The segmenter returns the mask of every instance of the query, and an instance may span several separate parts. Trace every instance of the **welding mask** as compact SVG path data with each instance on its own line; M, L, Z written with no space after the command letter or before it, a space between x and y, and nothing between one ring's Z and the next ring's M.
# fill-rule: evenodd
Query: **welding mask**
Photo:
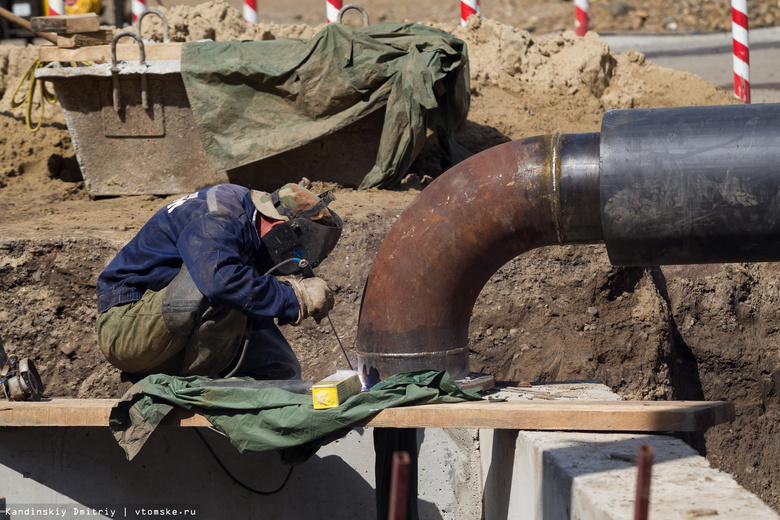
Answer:
M269 218L283 221L263 235L264 255L263 263L269 266L280 266L274 270L273 275L289 275L302 273L297 262L285 260L298 259L305 259L312 268L318 266L331 252L340 238L343 226L341 218L327 206L334 198L330 191L318 196L307 190L294 184L288 184L271 193L252 191L252 199L259 212Z

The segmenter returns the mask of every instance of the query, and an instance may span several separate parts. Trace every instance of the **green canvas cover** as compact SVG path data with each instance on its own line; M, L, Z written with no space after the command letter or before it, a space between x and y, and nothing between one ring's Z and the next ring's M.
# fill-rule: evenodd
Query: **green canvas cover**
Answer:
M466 43L441 30L413 23L384 23L355 28L336 23L328 25L311 39L290 39L262 41L188 43L183 46L181 62L182 76L202 143L215 171L232 169L299 147L319 137L330 134L380 109L386 110L376 163L360 185L360 189L394 186L404 176L426 140L426 126L434 133L453 165L471 154L453 140L453 132L466 119L470 100L468 61Z
M315 410L311 395L302 395L275 388L243 388L199 385L210 380L202 376L181 377L158 374L148 376L133 386L112 410L108 425L130 460L135 456L160 422L176 406L195 411L205 416L212 425L225 434L240 452L259 452L278 449L284 463L299 464L315 454L319 447L344 436L358 423L373 416L383 409L395 406L459 402L478 399L479 388L464 393L446 372L428 370L394 375L375 385L371 390L354 395L336 408Z

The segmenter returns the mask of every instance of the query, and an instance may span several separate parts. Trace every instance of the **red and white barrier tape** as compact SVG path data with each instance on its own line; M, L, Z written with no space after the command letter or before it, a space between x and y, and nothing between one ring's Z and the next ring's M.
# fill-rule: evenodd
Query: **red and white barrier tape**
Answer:
M574 0L575 10L575 31L576 35L581 37L585 35L588 29L588 22L589 18L588 11L589 9L588 4L588 0Z
M748 17L747 12L747 0L732 0L732 28L733 50L734 90L735 95L745 103L750 103L749 59Z
M145 0L132 0L131 4L132 24L136 25L138 19L141 15L146 9L146 4Z
M342 7L342 0L326 0L326 14L328 23L335 23L337 20L339 11Z
M65 15L65 5L64 0L48 0L48 16L54 16Z
M466 27L469 16L479 13L480 9L479 4L479 0L461 0L461 25Z
M246 23L258 23L258 18L256 0L243 0L243 18Z

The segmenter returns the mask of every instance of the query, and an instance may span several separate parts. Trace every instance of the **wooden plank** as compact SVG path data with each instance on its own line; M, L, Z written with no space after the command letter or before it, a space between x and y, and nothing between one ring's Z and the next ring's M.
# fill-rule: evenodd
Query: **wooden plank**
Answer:
M58 35L57 40L57 46L60 48L65 48L72 49L82 47L110 44L113 34L113 30L97 30L99 31L69 35Z
M718 424L731 421L735 418L734 406L731 402L655 401L589 401L545 400L546 401L480 402L393 408L385 410L365 424L372 427L395 427L470 428L567 431L689 432L705 430Z
M688 432L701 430L735 419L734 404L727 402L672 401L600 401L546 400L542 401L514 401L494 403L486 401L389 408L362 424L369 427L410 428L424 427L443 428L469 428L574 431ZM41 426L107 426L110 410L117 401L96 399L86 400L56 398L40 402L0 402L0 427ZM183 426L210 426L209 422L202 416L178 409L165 420L164 424Z
M118 400L110 399L79 399L54 398L37 402L16 402L0 401L0 427L15 427L19 426L28 427L107 427L111 410ZM167 425L190 426L207 426L211 425L205 417L186 410L177 408L172 411L163 423Z
M111 45L99 45L74 49L61 48L54 46L39 46L39 59L43 62L84 62L89 61L97 63L111 62ZM174 42L172 43L165 43L145 44L146 60L181 60L181 50L182 42ZM121 43L117 43L117 59L127 61L139 59L139 51L137 43ZM134 41L130 39L121 41Z
M60 34L70 34L92 32L98 31L100 27L99 16L95 13L87 13L83 14L37 17L31 18L30 23L33 31L40 32L50 32Z

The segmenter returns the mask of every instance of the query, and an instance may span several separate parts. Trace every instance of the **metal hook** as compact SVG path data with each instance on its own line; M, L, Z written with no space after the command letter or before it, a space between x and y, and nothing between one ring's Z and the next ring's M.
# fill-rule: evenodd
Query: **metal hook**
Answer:
M120 110L119 76L118 75L119 71L116 53L116 46L118 41L124 37L132 37L137 41L139 49L139 61L141 65L146 65L145 47L140 35L129 32L120 32L115 35L112 40L111 47L112 65L111 69L113 80L113 102L115 111L118 113ZM146 74L141 73L141 86L142 106L144 110L148 110L147 81Z
M339 11L337 15L337 23L342 23L342 18L344 13L352 8L361 12L363 17L364 27L370 25L369 21L369 17L366 9L359 5L355 4L347 4L342 7Z
M147 9L142 12L137 21L137 34L139 38L142 36L141 29L142 21L144 17L148 14L154 14L161 18L163 24L164 36L163 43L169 43L170 41L169 27L167 19L164 14L160 11L156 9Z

